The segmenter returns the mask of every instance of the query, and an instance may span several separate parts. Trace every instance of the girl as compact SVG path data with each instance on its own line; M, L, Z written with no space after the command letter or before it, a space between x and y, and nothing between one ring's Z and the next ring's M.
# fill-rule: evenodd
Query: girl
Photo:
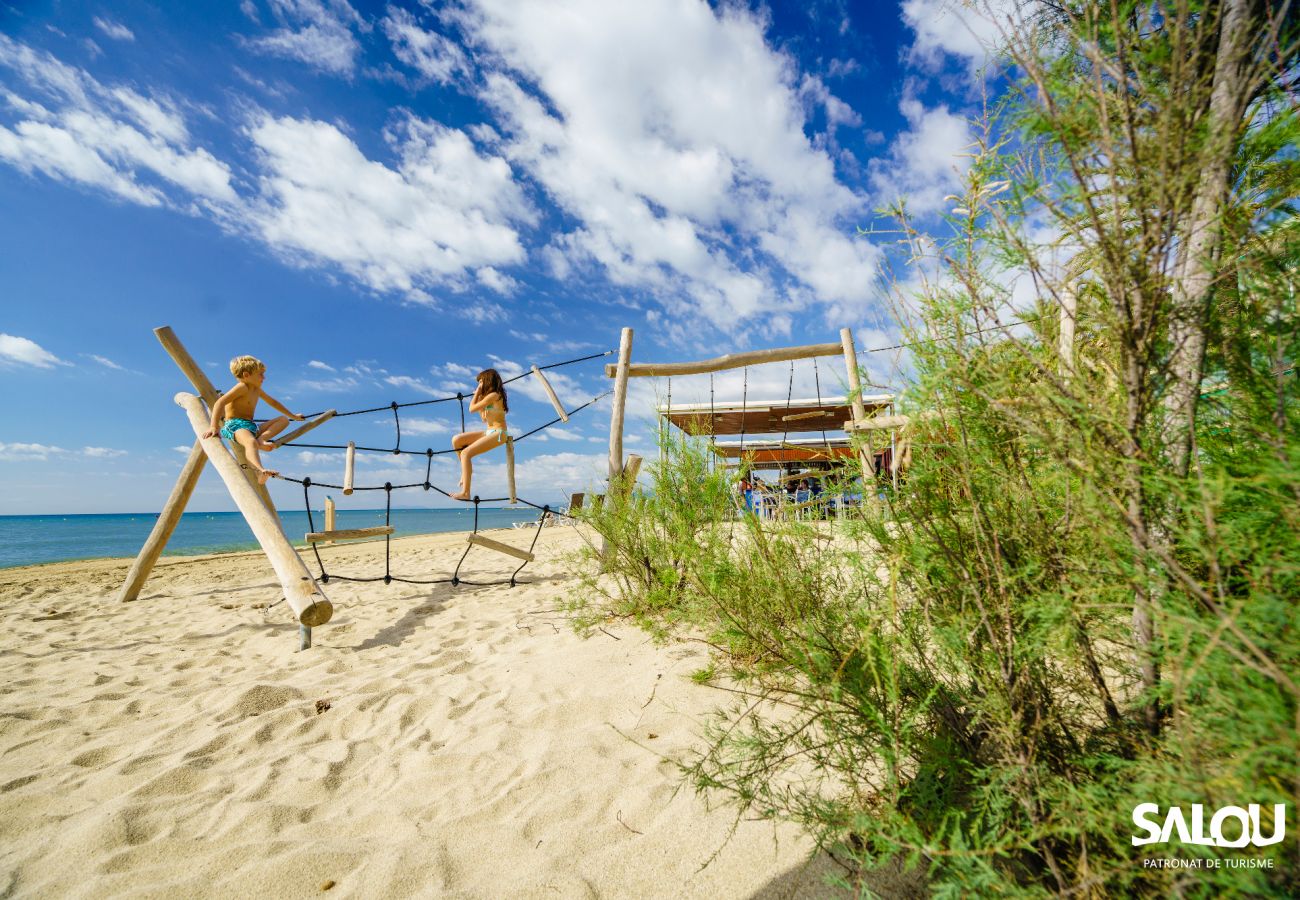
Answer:
M508 407L505 389L500 376L495 369L486 369L477 375L478 384L468 410L481 414L486 430L465 432L454 436L451 447L459 452L461 467L461 478L458 492L450 495L452 499L466 501L471 499L472 458L504 443L507 437L505 417Z

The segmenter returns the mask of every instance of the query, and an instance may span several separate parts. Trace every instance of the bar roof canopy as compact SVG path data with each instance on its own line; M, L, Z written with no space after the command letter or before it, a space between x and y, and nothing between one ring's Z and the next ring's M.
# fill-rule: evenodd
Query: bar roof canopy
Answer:
M813 399L755 400L665 405L658 408L657 413L679 428L693 434L716 435L796 434L805 432L830 431L842 432L851 418L851 407L841 400L830 401ZM862 397L868 417L888 407L893 401L893 395L882 394ZM815 441L819 446L824 443L819 436Z
M714 441L711 449L718 455L726 459L740 459L742 455L756 465L775 465L822 462L855 457L848 437L829 437L824 442L820 437L774 440Z

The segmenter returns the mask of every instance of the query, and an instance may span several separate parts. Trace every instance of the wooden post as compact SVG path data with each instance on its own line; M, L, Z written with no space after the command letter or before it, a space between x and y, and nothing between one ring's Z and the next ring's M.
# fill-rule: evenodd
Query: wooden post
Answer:
M180 519L198 481L207 460L206 455L200 443L196 441L174 486L149 536L130 569L119 594L119 601L124 602L136 600Z
M566 423L569 421L568 415L551 385L542 372L535 364L531 368L532 374L538 378L542 385L550 401L553 405L562 421Z
M1074 349L1077 314L1077 293L1075 284L1068 283L1061 289L1060 304L1060 320L1059 351L1062 378L1069 379L1074 373Z
M624 327L621 332L618 362L614 373L615 381L612 404L609 449L608 473L610 490L615 490L622 472L623 456L623 431L629 368L633 339L633 328ZM605 558L606 550L605 540L602 536L601 549L601 558Z
M325 502L325 531L332 531L336 530L336 510L335 503L332 498L327 496ZM332 544L333 540L327 543Z
M506 467L509 501L510 505L517 505L517 500L515 474L515 464L513 438L507 435L505 439Z
M862 392L856 353L851 330L843 327L840 332L841 344L846 365L848 384L850 392L853 421L857 422L865 418L865 409L862 399Z
M629 454L621 472L619 488L620 493L624 496L629 496L635 484L643 458L637 454Z
M208 378L206 374L184 347L169 326L162 326L154 330L155 335L169 355L190 381L206 405L210 408L214 405L221 395ZM243 447L236 441L231 441L232 450L245 478L269 509L274 513L275 507L265 486L258 481L256 473L248 466Z
M856 352L851 329L845 327L840 330L841 346L844 357L849 390L852 422L856 425L866 419L865 407L862 398L862 391ZM868 475L874 472L872 452L869 443L859 457L863 472L864 491L868 483Z
M609 450L609 478L612 484L621 472L623 459L623 429L629 368L633 337L633 328L623 328L621 333L618 362L614 373L615 381L612 405Z
M355 441L349 441L347 447L345 461L345 472L342 491L345 496L350 496L354 491Z
M311 627L325 624L332 616L332 606L286 537L276 514L262 503L259 496L242 476L242 471L219 437L201 438L210 426L199 397L182 392L175 396L175 402L184 409L205 453L222 479L270 561L281 584L286 601L293 611L299 624Z

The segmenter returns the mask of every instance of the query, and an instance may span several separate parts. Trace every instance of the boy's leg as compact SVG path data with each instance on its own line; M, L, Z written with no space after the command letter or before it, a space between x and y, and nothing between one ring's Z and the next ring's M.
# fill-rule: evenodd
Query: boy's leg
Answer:
M279 473L265 468L261 462L257 438L251 430L245 429L240 429L233 434L235 438L245 450L248 459L250 463L258 473L259 484L265 484L270 477Z
M276 436L283 431L290 421L287 416L281 416L263 423L256 436L260 449L268 451L275 449L270 442Z

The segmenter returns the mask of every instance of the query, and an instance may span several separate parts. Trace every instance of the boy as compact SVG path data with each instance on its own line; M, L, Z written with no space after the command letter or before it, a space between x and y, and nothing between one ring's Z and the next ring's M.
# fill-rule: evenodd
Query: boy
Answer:
M210 428L203 438L212 437L219 433L225 438L243 446L250 462L258 473L258 482L264 484L271 477L280 473L262 467L259 451L275 450L269 439L280 433L287 425L289 420L302 421L305 417L293 413L261 389L267 368L255 357L245 355L234 358L230 363L230 371L240 382L219 398L212 408ZM259 430L253 419L258 399L265 399L268 404L285 415L264 423ZM224 425L219 427L224 415Z

